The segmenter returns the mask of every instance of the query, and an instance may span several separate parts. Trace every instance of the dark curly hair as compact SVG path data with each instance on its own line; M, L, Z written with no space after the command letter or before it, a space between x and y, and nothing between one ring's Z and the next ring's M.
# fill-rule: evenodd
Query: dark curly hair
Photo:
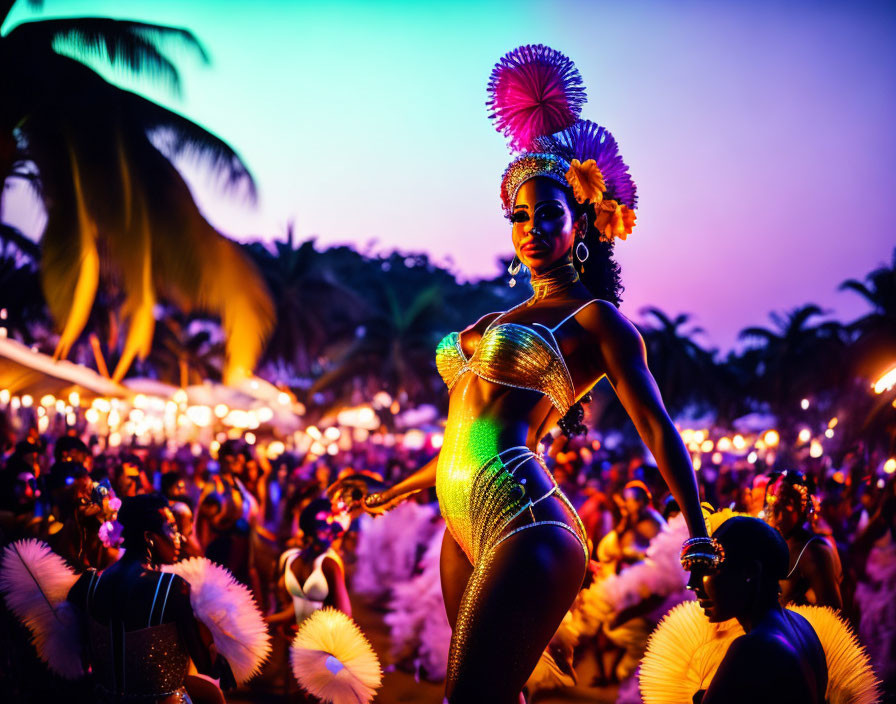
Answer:
M600 233L594 226L595 212L592 204L581 205L574 198L571 189L564 188L569 208L576 219L585 217L588 223L587 230L581 240L587 248L589 253L585 262L581 262L573 255L573 263L583 284L595 298L607 301L618 307L621 302L621 295L624 290L621 280L621 268L614 256L614 243L602 241ZM585 413L583 405L591 402L593 395L589 392L579 402L575 403L557 423L562 432L568 437L587 434L587 428L584 422Z

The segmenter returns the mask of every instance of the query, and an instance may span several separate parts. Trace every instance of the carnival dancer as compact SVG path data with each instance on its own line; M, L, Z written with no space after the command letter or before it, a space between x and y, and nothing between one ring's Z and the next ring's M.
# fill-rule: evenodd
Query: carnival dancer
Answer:
M335 545L346 529L339 517L332 514L330 502L326 499L317 499L309 504L302 512L299 519L299 527L302 533L300 546L287 549L280 558L281 584L288 597L288 605L280 611L267 617L268 623L272 625L291 623L299 625L315 611L327 606L331 606L351 617L351 606L346 586L343 560Z
M872 704L879 701L878 685L868 658L845 622L830 608L809 606L785 608L779 603L780 580L787 574L789 550L778 532L759 519L737 515L723 522L713 533L721 555L715 566L692 570L689 588L694 589L698 602L685 602L671 611L651 637L640 671L640 690L646 704L689 704L693 702L713 703L816 704L833 701L843 704Z
M381 683L381 669L375 653L355 622L351 618L351 605L346 587L343 562L337 548L338 542L348 527L349 517L345 514L333 514L329 500L322 498L311 502L300 514L301 546L287 550L280 558L281 582L290 603L285 609L268 617L268 624L295 623L298 629L291 641L288 654L292 672L302 689L298 692L286 691L292 701L312 703L329 702L336 704L365 704L373 699Z
M538 442L555 424L578 429L584 413L579 403L591 387L606 375L634 422L686 517L693 538L684 551L695 559L715 560L702 519L695 477L688 455L647 367L644 344L634 326L619 313L619 268L612 257L614 237L626 238L634 225L635 187L611 133L590 121L576 119L586 98L579 73L568 58L546 46L522 46L503 57L491 74L489 106L498 129L509 137L515 155L500 184L503 209L511 224L515 256L509 272L515 277L524 265L530 270L533 296L508 311L489 314L460 332L451 333L438 345L436 362L450 392L444 442L438 456L406 480L361 500L363 510L383 512L413 493L434 485L447 526L440 561L447 614L453 629L446 687L449 702L517 703L522 688L582 585L588 559L585 531L578 516L549 473L539 453ZM333 487L333 499L340 500L339 484Z
M790 554L790 565L782 581L781 604L808 604L843 609L843 602L840 587L843 577L843 570L835 543L813 529L812 522L816 512L816 499L805 475L798 471L788 470L769 482L766 490L765 519L785 538Z
M73 680L90 672L99 702L181 703L195 701L223 701L220 691L209 679L189 679L190 663L201 673L228 685L248 680L258 669L270 649L265 625L247 589L236 582L227 570L200 557L175 564L180 548L180 538L166 498L151 493L125 499L118 514L125 546L122 559L103 571L88 570L79 577L40 541L21 541L4 549L0 585L9 607L31 631L39 654L56 673Z
M235 440L228 440L222 443L218 451L219 473L211 475L199 498L196 524L197 536L201 545L206 546L205 557L225 567L241 582L251 588L259 604L264 604L263 592L254 562L252 535L255 528L258 514L258 505L256 500L246 488L240 478L246 466L246 458L240 443Z

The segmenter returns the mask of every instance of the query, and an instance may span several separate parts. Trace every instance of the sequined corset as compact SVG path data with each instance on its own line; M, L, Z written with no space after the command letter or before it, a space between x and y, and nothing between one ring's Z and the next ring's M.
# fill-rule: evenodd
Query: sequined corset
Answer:
M189 701L182 689L189 670L189 654L178 633L177 625L172 622L131 631L124 631L121 621L104 625L91 618L89 622L89 643L92 654L93 671L99 694L109 701L136 702Z
M575 391L573 382L553 332L594 300L580 307L554 327L548 327L535 322L532 327L515 323L505 323L487 327L472 355L468 359L461 348L459 332L452 332L441 340L436 351L436 363L439 372L450 391L467 370L486 380L508 386L536 391L546 395L561 414L565 415L575 401ZM545 336L534 330L535 325L544 330Z

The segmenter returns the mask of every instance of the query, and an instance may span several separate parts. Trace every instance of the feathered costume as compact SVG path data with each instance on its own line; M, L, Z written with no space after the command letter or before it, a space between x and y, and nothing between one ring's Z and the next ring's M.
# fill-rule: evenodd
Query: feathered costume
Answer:
M43 542L33 539L12 543L5 548L0 563L0 590L4 595L7 606L30 631L39 657L56 673L68 679L77 679L84 675L81 657L81 626L79 616L65 597L79 577L61 557L56 554Z
M874 665L875 671L892 691L896 692L896 601L893 590L896 583L896 542L889 533L885 537L877 542L869 554L865 570L866 578L858 583L855 594L855 599L860 611L860 618L858 627L862 642L866 647Z
M227 660L237 683L244 683L258 673L271 651L270 639L265 621L248 588L237 581L227 569L203 557L195 557L178 563L163 566L162 570L176 574L190 583L190 602L195 615L210 630L217 652Z
M409 501L401 504L382 516L374 517L362 515L357 548L357 565L352 581L353 592L374 600L387 599L394 584L408 581L414 573L419 555L429 542L431 537L439 528L436 507Z
M649 640L646 654L641 665L639 678L641 693L645 704L690 704L696 691L707 689L733 640L745 633L735 618L720 624L710 623L696 602L680 604L666 616ZM832 609L825 607L795 606L788 609L806 618L815 631L824 650L828 669L828 683L825 699L829 704L874 704L880 700L877 685L868 657L847 624Z
M0 588L10 609L30 631L39 655L52 670L71 680L84 675L81 659L84 627L81 616L67 599L79 576L42 541L24 540L7 546L0 561ZM194 558L188 561L164 567L164 571L178 574L190 584L190 601L194 614L211 632L216 649L228 662L237 681L245 681L257 672L270 650L269 637L261 614L245 587L237 582L227 570L203 558ZM148 649L141 669L165 681L165 692L174 693L182 686L188 660L178 665L176 673L165 669L165 658L160 659L151 636L154 628L179 654L184 649L176 644L177 636L166 623L134 632L124 652L129 664L140 663L143 646ZM109 628L99 627L100 635L105 638ZM96 631L96 624L91 621L89 630ZM166 578L168 589L172 578Z
M293 641L291 648L291 661L293 673L301 686L310 693L326 702L334 704L366 704L372 700L382 680L379 662L371 646L352 619L337 609L328 607L317 611L303 621Z
M445 529L443 522L432 536L419 565L419 573L407 580L397 582L393 585L388 614L383 618L389 626L392 655L400 660L411 660L414 664L415 674L431 681L439 681L445 679L451 635L451 630L446 614L440 579L439 565L441 545Z

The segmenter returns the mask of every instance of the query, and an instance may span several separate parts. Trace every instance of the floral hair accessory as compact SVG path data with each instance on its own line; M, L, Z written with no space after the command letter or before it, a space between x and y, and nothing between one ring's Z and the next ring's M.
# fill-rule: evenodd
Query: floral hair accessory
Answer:
M598 206L603 201L603 194L606 188L603 176L594 159L588 159L583 163L574 158L571 162L570 167L566 174L566 178L573 192L575 199L581 204L588 202Z
M103 545L108 548L117 548L123 543L123 525L116 520L107 520L101 524L98 532L98 536Z
M595 226L601 234L600 239L605 242L611 242L617 238L624 240L632 233L636 217L635 212L623 204L619 204L614 200L608 200L602 202L597 210L595 217Z

